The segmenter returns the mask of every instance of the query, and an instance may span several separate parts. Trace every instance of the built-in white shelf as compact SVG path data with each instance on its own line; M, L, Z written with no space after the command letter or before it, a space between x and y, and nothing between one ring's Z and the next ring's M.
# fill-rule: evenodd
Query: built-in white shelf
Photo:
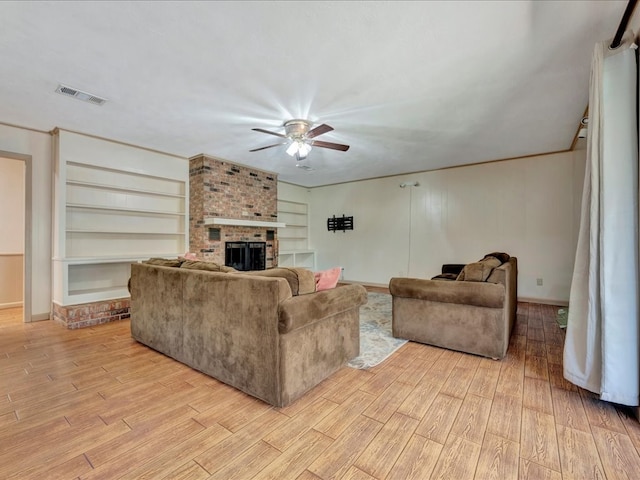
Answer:
M70 132L59 130L53 136L55 163L54 211L55 221L53 272L53 301L63 306L129 297L127 286L130 275L131 264L153 257L176 258L188 250L188 198L189 184L188 163L186 159Z
M286 227L286 224L282 222L265 221L261 221L244 219L234 219L215 217L205 218L205 225L219 225L242 226L258 227L275 228L282 228Z
M311 270L315 270L315 250L296 250L292 251L279 251L279 267L300 267L307 268Z
M311 269L315 269L315 251L309 249L308 212L308 205L305 203L278 199L278 220L286 224L286 228L280 229L278 233L279 246L278 265L285 267L303 267Z

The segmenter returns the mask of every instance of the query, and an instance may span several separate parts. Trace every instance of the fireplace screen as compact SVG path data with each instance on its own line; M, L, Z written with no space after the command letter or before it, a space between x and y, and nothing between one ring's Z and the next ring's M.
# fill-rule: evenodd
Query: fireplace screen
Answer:
M241 271L258 270L265 270L266 266L266 242L225 242L225 265L229 266Z

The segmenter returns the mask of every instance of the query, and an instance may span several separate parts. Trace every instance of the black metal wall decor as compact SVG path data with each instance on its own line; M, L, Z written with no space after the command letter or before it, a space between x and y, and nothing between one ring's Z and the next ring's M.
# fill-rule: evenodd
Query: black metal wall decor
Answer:
M347 230L353 230L353 216L346 217L343 213L342 217L337 217L333 214L332 218L328 218L327 225L328 231L333 231L334 233L338 230L342 230L344 232Z

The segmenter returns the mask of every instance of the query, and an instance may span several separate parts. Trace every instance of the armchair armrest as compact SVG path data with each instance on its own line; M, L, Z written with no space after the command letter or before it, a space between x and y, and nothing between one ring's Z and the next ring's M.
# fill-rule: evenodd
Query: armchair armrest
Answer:
M504 307L505 291L504 285L482 282L458 281L443 282L442 281L410 278L391 278L389 285L391 296L445 303L460 304L494 308L500 308Z
M364 286L352 284L290 298L281 302L279 310L279 318L278 329L281 334L286 333L301 327L354 308L358 308L367 303L367 294Z

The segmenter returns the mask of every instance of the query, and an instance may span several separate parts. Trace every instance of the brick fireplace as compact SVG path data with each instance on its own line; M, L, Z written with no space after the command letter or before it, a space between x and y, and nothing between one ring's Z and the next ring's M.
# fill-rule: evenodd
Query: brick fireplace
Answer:
M238 165L204 155L199 155L189 159L190 195L189 206L190 214L189 235L190 251L196 254L200 259L213 261L220 264L225 264L225 242L266 242L266 269L277 266L277 174Z

